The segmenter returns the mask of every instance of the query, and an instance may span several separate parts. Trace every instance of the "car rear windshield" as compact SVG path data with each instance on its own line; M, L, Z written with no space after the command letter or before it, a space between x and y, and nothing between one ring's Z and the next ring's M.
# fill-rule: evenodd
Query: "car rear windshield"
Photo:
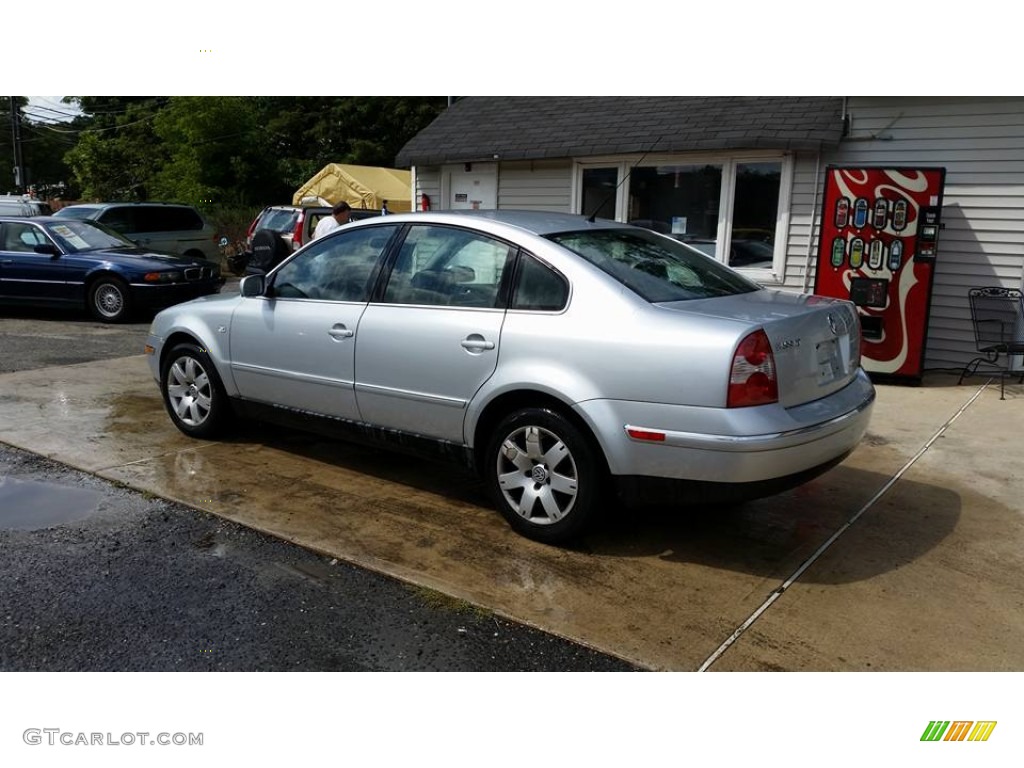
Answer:
M574 252L650 302L655 303L700 299L751 292L761 289L758 285L697 250L673 239L641 229L602 229L548 235L549 239Z
M262 217L257 225L256 230L270 230L280 234L290 234L294 229L299 214L299 210L275 209L269 209Z

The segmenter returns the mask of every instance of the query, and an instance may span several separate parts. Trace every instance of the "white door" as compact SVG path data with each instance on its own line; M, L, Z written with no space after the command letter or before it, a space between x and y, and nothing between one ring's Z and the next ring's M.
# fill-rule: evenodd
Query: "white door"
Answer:
M451 166L447 173L449 197L448 208L454 210L468 210L473 209L492 210L497 208L497 163L470 163L462 166Z

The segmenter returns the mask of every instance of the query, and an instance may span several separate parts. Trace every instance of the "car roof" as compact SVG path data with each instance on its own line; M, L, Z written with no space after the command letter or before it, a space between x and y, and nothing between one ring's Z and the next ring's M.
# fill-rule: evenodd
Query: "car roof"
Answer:
M481 219L506 225L542 236L569 231L612 229L638 229L629 225L605 219L597 219L592 222L583 215L554 212L503 209L499 210L458 210L430 212L395 213L382 218L386 221L391 220L399 222L425 220L437 222L462 223L461 219Z
M62 210L65 208L89 208L96 209L117 206L137 207L138 206L152 206L175 207L194 208L195 206L183 203L153 202L128 202L115 201L111 202L101 202L79 203L63 206Z
M18 216L4 215L0 214L0 223L25 223L26 221L35 222L43 222L52 220L53 217L44 215L36 216Z

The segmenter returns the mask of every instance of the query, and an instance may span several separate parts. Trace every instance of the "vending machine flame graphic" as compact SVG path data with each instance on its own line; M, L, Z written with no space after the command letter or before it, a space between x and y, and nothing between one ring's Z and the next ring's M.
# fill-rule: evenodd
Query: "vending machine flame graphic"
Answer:
M864 369L880 378L918 380L922 377L945 175L945 168L861 167L827 166L814 290L817 294L850 300L858 306L862 328L862 360Z

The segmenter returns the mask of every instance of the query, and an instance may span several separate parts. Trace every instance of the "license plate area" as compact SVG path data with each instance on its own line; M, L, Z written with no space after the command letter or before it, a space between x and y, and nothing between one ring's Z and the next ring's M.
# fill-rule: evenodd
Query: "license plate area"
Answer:
M816 356L818 367L818 382L819 386L831 383L846 372L849 362L849 346L846 335L816 343Z

